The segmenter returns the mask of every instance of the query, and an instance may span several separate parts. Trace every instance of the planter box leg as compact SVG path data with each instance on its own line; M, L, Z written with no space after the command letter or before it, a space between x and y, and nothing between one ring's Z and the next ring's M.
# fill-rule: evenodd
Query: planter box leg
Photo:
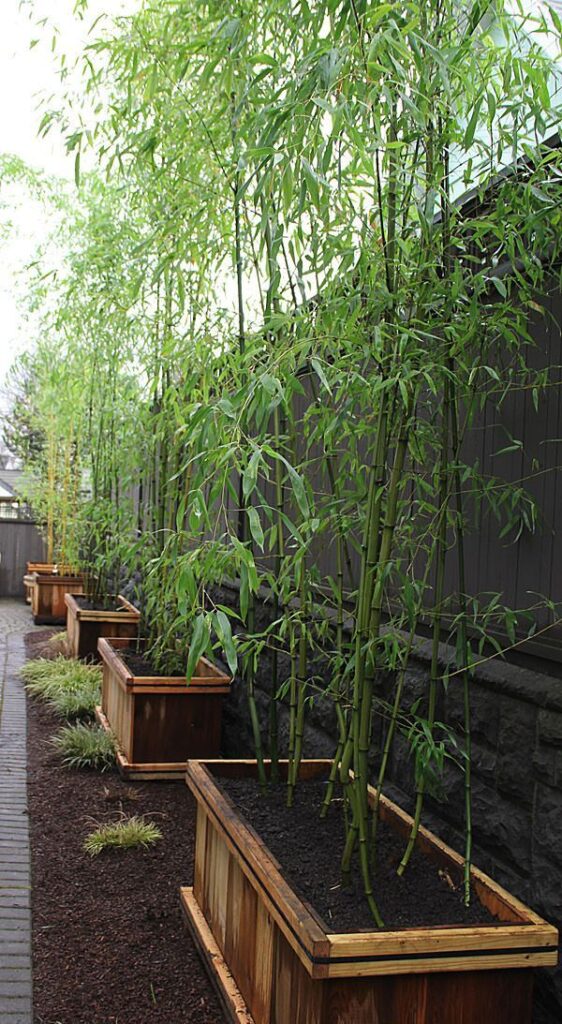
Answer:
M194 940L213 985L218 995L229 1024L254 1024L254 1019L250 1014L235 981L226 964L198 904L191 887L182 887L180 891L181 903L188 928Z

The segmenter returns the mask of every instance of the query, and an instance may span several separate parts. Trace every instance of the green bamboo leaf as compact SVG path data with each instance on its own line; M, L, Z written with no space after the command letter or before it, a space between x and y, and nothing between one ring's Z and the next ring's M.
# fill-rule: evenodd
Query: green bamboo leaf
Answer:
M320 195L317 175L311 165L306 159L302 158L301 163L304 177L309 194L313 202L318 210L320 207Z
M249 63L252 65L257 64L261 64L266 65L270 67L277 67L277 62L275 58L268 54L263 52L261 52L252 55L249 59Z
M281 184L283 206L283 210L286 216L290 208L293 198L294 182L292 168L290 163L287 163L282 177Z
M310 509L304 483L300 475L293 467L288 464L288 471L291 482L294 495L301 513L305 518L309 516Z
M311 358L311 364L315 371L321 382L330 395L332 392L329 383L326 377L321 364L317 358Z
M225 612L219 609L214 614L215 628L223 648L231 674L234 675L237 668L237 654L232 634L230 619L228 617Z
M186 681L189 682L193 676L198 662L201 656L206 652L210 639L209 627L206 615L201 613L196 616L189 650L188 660L186 668Z
M500 278L493 276L490 280L498 292L503 298L507 298L507 290L505 282Z
M185 564L181 570L176 585L176 593L179 599L185 594L191 603L195 601L197 594L197 586L194 574L190 564Z
M261 461L262 455L261 450L256 449L253 453L246 467L243 472L243 493L246 500L249 498L256 486L259 465Z
M158 67L156 63L154 63L147 81L144 97L146 101L151 101L155 95L156 91L158 76Z
M264 536L258 512L253 506L247 507L247 513L249 521L250 531L253 539L260 549L263 551L264 545Z
M470 148L474 139L479 120L482 100L478 100L476 104L466 129L463 141L464 148L466 149Z

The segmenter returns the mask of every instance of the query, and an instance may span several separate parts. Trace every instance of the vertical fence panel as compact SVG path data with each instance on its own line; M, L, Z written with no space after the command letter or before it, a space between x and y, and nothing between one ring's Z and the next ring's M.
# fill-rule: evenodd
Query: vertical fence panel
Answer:
M28 561L45 561L45 545L37 526L29 521L5 520L0 520L0 598L23 598L23 579Z

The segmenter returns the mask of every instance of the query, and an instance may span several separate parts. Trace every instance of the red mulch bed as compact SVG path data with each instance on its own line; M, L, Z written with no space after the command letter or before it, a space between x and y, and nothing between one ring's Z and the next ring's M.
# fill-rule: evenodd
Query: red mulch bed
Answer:
M114 772L103 774L63 770L48 741L61 724L41 703L28 698L28 793L31 831L34 994L34 1024L224 1024L224 1016L181 916L178 887L191 883L194 841L194 802L183 783L126 783ZM85 837L97 822L117 820L121 813L147 815L159 825L165 838L150 850L107 851L92 859L81 848ZM51 633L43 632L28 635L28 654L36 657L38 646Z

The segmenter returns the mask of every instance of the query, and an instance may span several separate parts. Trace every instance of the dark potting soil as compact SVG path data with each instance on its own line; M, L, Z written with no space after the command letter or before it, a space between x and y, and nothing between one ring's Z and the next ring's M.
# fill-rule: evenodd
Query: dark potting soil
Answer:
M152 663L141 651L137 651L135 647L120 648L117 653L127 666L134 676L148 676L152 677L165 675L162 671L158 670ZM178 678L185 679L185 674L179 673L165 673L169 678Z
M123 605L119 604L115 601L108 602L98 601L91 601L86 596L74 595L74 599L81 609L92 611L101 611L120 612L128 610Z
M61 724L42 704L28 698L28 788L32 857L32 872L34 1024L220 1024L225 1024L224 1016L182 918L178 887L191 883L194 835L194 804L184 783L126 783L114 772L102 774L63 770L48 741ZM83 851L83 839L98 823L118 820L122 815L141 814L158 823L164 838L151 849L104 852L94 859ZM31 656L37 654L46 633L35 634L27 649Z
M344 828L341 797L334 800L325 819L318 817L325 791L325 783L321 781L300 782L296 790L293 808L286 807L286 785L270 785L267 796L263 796L254 780L220 779L219 784L264 842L281 866L284 875L303 899L321 916L328 932L373 931L374 923L363 893L358 862L354 862L352 885L344 888L341 883L340 861L344 840ZM377 840L377 868L374 880L374 891L386 928L403 928L434 925L484 925L498 923L474 896L469 908L464 906L462 880L441 871L416 850L404 875L400 879L395 872L406 845L387 824L380 821Z

